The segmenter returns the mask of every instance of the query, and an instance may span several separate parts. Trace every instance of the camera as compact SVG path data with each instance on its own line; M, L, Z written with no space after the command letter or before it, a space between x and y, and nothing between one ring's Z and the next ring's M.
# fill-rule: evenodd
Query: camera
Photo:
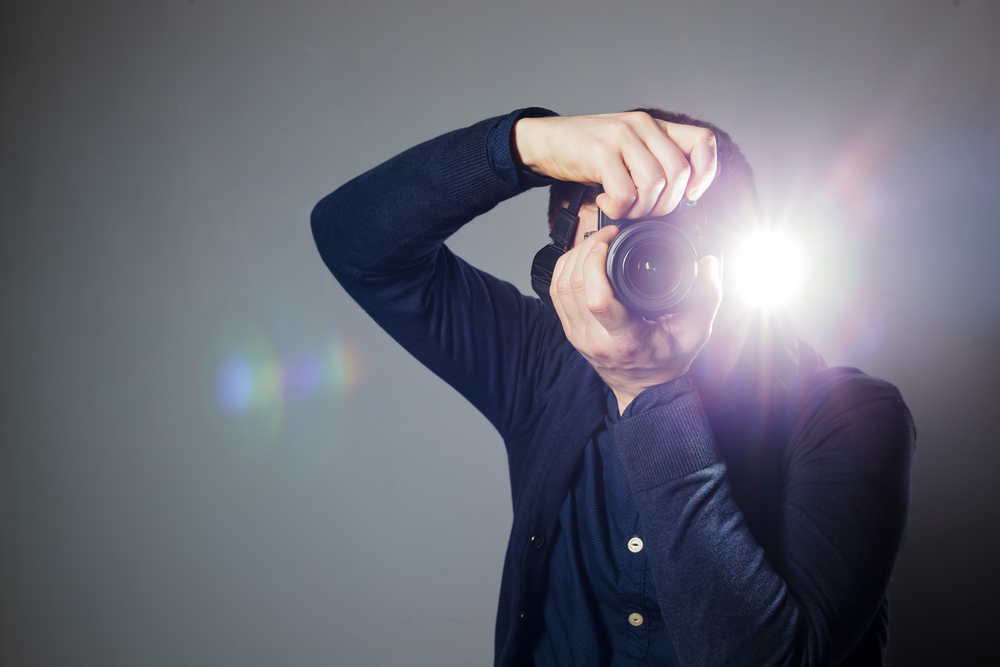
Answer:
M704 204L685 199L667 216L645 219L615 221L599 211L598 229L611 224L618 225L620 232L609 247L606 267L608 279L618 300L630 310L648 319L679 311L697 276L699 259L713 253L707 228ZM549 288L556 261L569 249L576 234L579 207L587 188L582 185L574 194L567 207L560 210L550 235L552 242L537 253L532 264L531 279L533 289L544 302L552 306Z

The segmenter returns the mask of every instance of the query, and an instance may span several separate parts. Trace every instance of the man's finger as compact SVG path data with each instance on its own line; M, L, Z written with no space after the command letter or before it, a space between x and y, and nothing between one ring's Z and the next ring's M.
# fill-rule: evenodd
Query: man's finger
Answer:
M639 135L636 139L623 149L623 157L636 191L637 198L624 217L631 219L636 219L648 216L662 198L666 189L670 187L675 165L664 163L660 156L653 152L643 136ZM674 152L682 165L682 169L687 169L688 165L683 155L675 147ZM648 134L659 135L664 143L670 144L662 133L655 127Z
M637 189L630 173L619 154L606 159L606 163L601 166L601 175L600 182L604 188L604 192L597 197L596 203L608 216L615 220L625 218L629 211L635 203L638 197Z
M569 279L573 291L572 295L575 301L576 309L581 322L585 326L592 321L587 305L585 283L584 264L587 257L591 254L591 250L614 237L614 231L610 228L594 231L590 237L585 239L577 246L572 249L569 254L573 259L567 258L567 266L565 270L572 272Z
M665 326L675 335L682 346L691 346L703 344L704 340L690 340L692 336L700 337L711 331L711 327L722 300L722 288L720 271L721 265L717 257L707 256L698 261L698 274L684 302L683 310L663 318Z
M664 187L660 191L656 201L647 213L653 217L660 217L668 214L678 205L687 188L692 169L685 154L667 136L661 123L650 118L650 124L639 124L639 130L645 143L645 148L661 167L666 180ZM629 217L641 217L630 215Z
M613 335L621 330L628 324L629 315L623 304L616 299L612 288L607 278L606 266L608 249L607 243L598 242L585 255L582 268L585 288L585 306L590 315L609 333Z
M564 303L565 297L565 290L564 275L569 257L566 255L559 257L554 268L550 284L550 288L549 292L552 303L568 337L569 337L571 326L570 313L566 313L566 308Z
M710 185L716 176L718 163L717 157L716 138L713 132L707 128L660 121L667 136L689 160L691 168L691 174L687 183L686 194L692 201L698 199Z

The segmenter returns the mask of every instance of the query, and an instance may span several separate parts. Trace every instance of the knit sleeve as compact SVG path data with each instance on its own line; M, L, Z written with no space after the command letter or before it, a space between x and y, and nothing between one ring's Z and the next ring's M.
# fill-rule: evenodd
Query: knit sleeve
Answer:
M449 251L443 242L463 225L510 197L548 181L517 170L511 154L509 135L514 123L521 117L553 115L544 109L524 109L437 137L408 150L343 185L316 205L310 220L320 256L348 293L400 344L472 402L507 438L525 419L533 407L529 382L544 381L544 371L561 348L549 340L562 334L556 316L535 299L523 296L514 286L475 269Z
M791 430L775 520L780 537L777 549L767 553L755 539L734 497L727 471L693 385L677 382L646 397L646 408L624 416L613 432L640 512L657 596L677 651L684 665L838 665L862 636L879 610L908 522L909 478L915 431L908 411L894 386L858 373L827 373L800 405Z

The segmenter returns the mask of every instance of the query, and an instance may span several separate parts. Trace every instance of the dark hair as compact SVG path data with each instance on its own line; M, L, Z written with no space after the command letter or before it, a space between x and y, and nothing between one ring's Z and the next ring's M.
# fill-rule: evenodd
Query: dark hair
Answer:
M738 228L750 220L757 212L757 202L752 169L739 148L728 133L711 123L682 114L655 108L636 108L628 111L645 113L654 118L673 123L697 126L710 129L716 135L717 153L721 171L702 198L708 206L710 227L715 226L716 231L724 237L732 228ZM560 209L568 199L575 184L567 182L559 182L550 186L548 221L551 229ZM596 186L589 188L583 201L584 205L594 203L602 189Z

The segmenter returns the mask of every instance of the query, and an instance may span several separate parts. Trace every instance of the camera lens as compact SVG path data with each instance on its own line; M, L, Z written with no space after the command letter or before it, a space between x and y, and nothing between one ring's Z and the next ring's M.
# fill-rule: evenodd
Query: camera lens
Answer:
M653 240L638 245L630 250L623 264L625 280L636 293L645 297L655 298L670 294L676 288L682 277L681 262L674 248Z
M623 226L608 251L607 275L617 298L630 310L650 319L678 310L680 303L688 293L697 273L697 255L694 245L682 231L673 225L660 221L640 221Z

